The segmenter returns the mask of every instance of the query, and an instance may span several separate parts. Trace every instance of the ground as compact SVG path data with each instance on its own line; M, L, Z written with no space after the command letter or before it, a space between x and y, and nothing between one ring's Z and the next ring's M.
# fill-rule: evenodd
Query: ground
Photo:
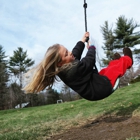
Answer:
M126 140L126 138L140 138L140 117L123 117L113 116L115 117L109 116L105 116L107 117L102 117L88 123L78 128L72 128L69 130L68 130L62 134L61 134L54 136L53 136L49 139L46 140Z

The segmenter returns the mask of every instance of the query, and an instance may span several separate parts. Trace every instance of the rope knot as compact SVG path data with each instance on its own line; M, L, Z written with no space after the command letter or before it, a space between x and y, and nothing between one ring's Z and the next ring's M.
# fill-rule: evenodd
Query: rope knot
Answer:
M83 7L86 8L87 8L87 3L84 3Z

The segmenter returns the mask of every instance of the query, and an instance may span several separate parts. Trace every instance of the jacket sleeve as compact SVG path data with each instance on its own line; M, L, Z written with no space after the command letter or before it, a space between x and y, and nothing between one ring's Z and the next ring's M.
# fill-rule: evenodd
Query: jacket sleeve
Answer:
M94 65L95 67L96 59L96 49L92 47L91 46L88 50L88 51L85 57L81 59L81 60L78 65L78 69L79 73L81 73L83 76L88 74L92 72L93 70Z
M73 47L72 54L75 56L73 57L77 57L75 58L79 60L81 59L81 56L85 47L85 44L81 41L79 41L74 48Z

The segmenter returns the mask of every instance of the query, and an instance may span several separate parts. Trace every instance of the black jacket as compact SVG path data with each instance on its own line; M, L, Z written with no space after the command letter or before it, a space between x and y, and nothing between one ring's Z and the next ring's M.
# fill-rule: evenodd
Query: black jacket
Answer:
M108 78L104 76L99 75L97 71L98 70L93 69L95 66L95 57L96 53L94 48L90 47L85 57L81 59L81 56L85 46L85 44L81 41L77 43L72 52L76 59L75 60L73 63L77 63L71 68L66 70L61 71L58 75L62 81L72 89L78 93L79 95L88 100L94 101L95 100L99 100L104 98L108 96L112 93L112 86Z

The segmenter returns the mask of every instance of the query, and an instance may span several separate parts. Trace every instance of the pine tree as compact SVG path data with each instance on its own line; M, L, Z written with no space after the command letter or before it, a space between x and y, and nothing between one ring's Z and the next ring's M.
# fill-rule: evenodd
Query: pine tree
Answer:
M7 63L8 61L4 59L6 58L5 53L3 50L3 48L0 44L0 110L6 109L7 107L7 103L8 95L7 97L8 91L7 83L9 79L9 77L7 69Z
M28 68L34 64L34 60L33 62L32 59L28 58L27 51L24 52L23 49L24 48L18 47L18 50L14 51L14 55L11 57L10 58L9 65L10 63L10 68L11 74L12 72L15 76L19 77L20 86L22 89L22 77L23 73L25 73L28 69Z
M133 47L134 49L135 45L140 44L140 31L135 32L135 28L136 30L140 25L139 25L135 22L134 22L133 18L129 20L124 17L126 16L120 16L117 20L115 29L109 28L108 22L106 20L105 23L102 27L101 25L101 29L103 36L105 43L104 41L104 46L102 48L104 49L107 59L104 59L102 60L104 65L107 65L109 61L113 59L113 55L116 50L121 49L125 47ZM135 54L139 54L140 53L140 49L136 49L135 47L134 51Z
M104 59L102 59L103 63L103 65L107 65L108 64L111 59L112 61L113 56L113 52L114 46L113 46L115 38L113 34L112 27L110 29L108 23L106 20L104 24L101 28L101 29L103 36L105 43L104 41L104 46L102 47L105 52L107 59L102 58Z
M126 16L120 16L117 20L116 26L117 26L115 30L114 31L115 35L115 39L114 46L116 48L122 48L127 46L128 47L133 47L135 45L140 44L140 31L136 32L134 32L136 28L140 26L140 25L139 25L135 22L134 22L133 18L129 20L124 17Z
M14 76L18 78L19 80L19 84L21 90L22 87L22 79L23 73L25 73L28 69L28 68L34 64L34 60L33 62L32 59L28 58L27 51L23 51L23 48L19 47L18 48L15 52L14 50L14 53L12 57L10 57L9 64L10 65L9 68L10 72L14 74ZM23 97L24 97L22 90L19 94L20 94L20 107L22 102L23 101Z

